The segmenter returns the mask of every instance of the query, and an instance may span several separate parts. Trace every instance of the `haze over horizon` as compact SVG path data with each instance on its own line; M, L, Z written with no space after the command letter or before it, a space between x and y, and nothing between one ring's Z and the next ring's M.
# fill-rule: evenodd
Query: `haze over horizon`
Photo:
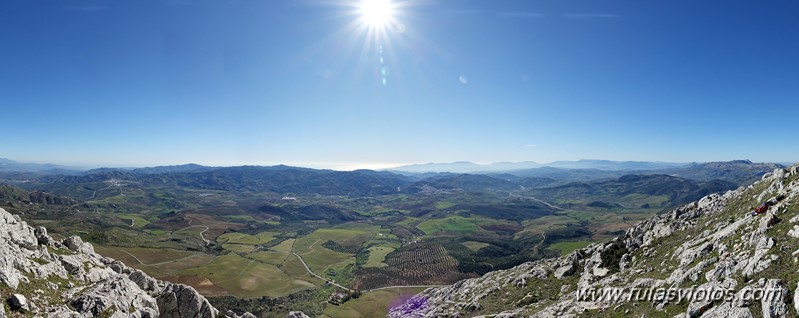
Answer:
M782 120L799 116L799 40L799 3L790 0L760 1L452 1L392 0L388 11L365 15L357 0L319 1L85 1L9 1L0 9L0 68L0 110L3 120L0 156L23 162L51 163L74 166L150 166L195 163L214 166L282 164L348 170L352 168L384 168L415 163L469 161L476 163L573 160L592 158L622 161L702 162L747 159L757 162L790 162L799 158L799 150L786 139L796 135L795 126Z
M501 161L503 162L475 162L463 160L448 162L393 163L364 163L342 162L329 163L319 162L293 163L270 162L264 163L218 164L207 164L194 161L188 162L161 164L138 164L114 165L102 164L80 165L68 165L55 162L39 161L35 161L23 162L0 156L0 163L4 160L11 160L23 164L30 164L53 165L62 167L68 169L87 170L103 168L122 169L148 168L162 166L174 166L194 164L209 167L261 166L275 166L282 165L294 167L317 169L324 169L342 171L351 171L364 169L371 170L380 170L413 171L414 169L407 170L402 168L414 167L418 168L430 165L470 164L488 167L492 165L511 164L535 164L543 167L558 163L574 163L582 161L607 161L604 159L592 159L560 160L549 162L537 162L533 161L515 162ZM631 160L608 160L616 163L633 162L639 163L678 164L705 163L696 161L684 162L645 161ZM799 161L784 161L782 162L767 162L787 165L791 165ZM485 171L509 171L515 169L505 169L494 168ZM739 160L748 160L750 159L740 159L720 160L725 162ZM435 168L429 171L437 171Z

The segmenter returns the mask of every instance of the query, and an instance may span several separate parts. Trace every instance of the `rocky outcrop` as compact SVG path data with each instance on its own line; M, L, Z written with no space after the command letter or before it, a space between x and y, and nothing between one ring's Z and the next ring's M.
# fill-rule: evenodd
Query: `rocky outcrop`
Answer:
M14 291L12 296L4 295L12 311L26 311L36 317L93 317L97 316L120 317L182 317L213 318L221 315L206 299L190 286L160 281L139 270L130 268L119 262L95 253L92 245L84 242L76 235L59 242L47 235L46 229L30 227L18 217L0 209L0 288L5 286ZM7 316L4 308L0 305L0 318Z
M291 311L287 316L287 318L311 318L305 314L306 313L295 311Z
M448 287L427 289L389 312L389 317L608 317L626 316L648 317L653 315L675 317L786 317L799 315L799 284L796 280L799 261L799 213L799 165L784 169L776 169L751 185L721 194L711 194L696 202L679 207L642 222L627 230L625 234L607 243L597 243L560 258L527 263L508 270L491 272L479 278L464 280ZM692 292L681 297L649 297L657 291ZM752 208L768 201L768 212L751 216ZM634 291L653 291L648 297L632 296ZM608 297L607 291L620 291L619 297ZM711 299L714 291L725 297Z
M179 284L169 284L160 294L157 299L159 309L162 317L174 318L185 317L208 318L215 318L218 314L218 310L213 307L206 299L198 294L192 287Z
M79 313L91 313L93 317L112 310L115 312L131 317L156 317L159 311L155 299L140 289L135 283L121 275L118 275L94 285L71 300L69 306Z

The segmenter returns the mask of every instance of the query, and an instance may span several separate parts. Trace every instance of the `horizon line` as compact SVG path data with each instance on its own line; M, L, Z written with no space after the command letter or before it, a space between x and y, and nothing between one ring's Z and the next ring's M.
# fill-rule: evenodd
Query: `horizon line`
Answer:
M517 161L474 162L466 160L443 162L406 163L364 162L285 162L281 163L273 162L247 163L204 163L192 162L173 164L169 163L161 164L62 164L47 162L20 161L0 157L0 159L9 160L19 164L52 165L56 169L61 169L79 171L87 171L99 169L135 169L192 165L197 165L205 167L218 168L250 166L263 167L286 166L300 168L341 171L369 170L380 171L389 171L404 167L413 166L458 164L468 164L487 167L500 164L534 164L544 168L553 163L591 161L605 161L617 163L633 162L638 163L673 164L680 164L684 165L698 163L748 161L755 163L773 163L790 166L799 162L799 161L766 161L758 162L747 159L715 160L705 161L664 161L630 160L590 159L564 160L558 160L546 162L539 162L531 160Z

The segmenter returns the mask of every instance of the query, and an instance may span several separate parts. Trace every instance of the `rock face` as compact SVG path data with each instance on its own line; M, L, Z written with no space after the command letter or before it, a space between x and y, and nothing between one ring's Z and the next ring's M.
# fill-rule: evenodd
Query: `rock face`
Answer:
M607 243L596 243L561 258L526 263L511 269L487 273L483 277L461 281L448 287L428 289L389 311L389 317L644 317L658 316L679 317L799 317L799 233L799 165L786 169L776 169L751 185L721 194L711 194L696 202L679 207L642 222L627 230L625 234ZM749 213L764 201L769 203L768 212L754 216Z
M44 228L32 228L18 217L0 209L0 289L7 287L14 291L12 296L5 295L12 311L27 311L35 317L93 317L97 316L120 317L183 317L212 318L221 316L218 311L201 295L191 287L157 280L138 270L130 268L118 261L96 254L91 244L85 243L77 235L59 242L48 236ZM0 318L7 316L4 308L0 305Z

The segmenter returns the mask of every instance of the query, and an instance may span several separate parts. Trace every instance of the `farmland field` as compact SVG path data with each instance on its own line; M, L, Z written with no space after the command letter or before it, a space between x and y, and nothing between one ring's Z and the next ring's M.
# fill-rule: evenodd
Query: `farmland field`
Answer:
M173 275L182 270L204 265L213 261L213 256L202 253L191 253L182 251L166 249L133 248L115 247L111 247L95 245L95 250L102 255L119 260L134 268L140 269L153 276L160 278Z
M227 244L222 244L222 247L227 250L237 253L250 253L254 251L255 251L255 246L251 245L243 244L239 244L225 243Z
M285 262L288 257L295 257L289 253L273 251L262 251L246 255L247 258L253 259L259 261L263 263L270 264L277 266L279 266Z
M368 249L370 253L369 258L367 262L363 267L383 267L388 266L384 261L386 256L390 253L394 251L394 249L389 247L372 247Z
M254 260L250 260L234 254L227 254L216 258L209 264L199 267L181 271L179 275L207 277L215 285L225 289L232 294L243 298L267 296L272 297L283 296L303 289L315 287L313 283L291 277L274 265L262 263Z
M465 241L467 242L462 242L461 244L473 251L479 251L481 248L486 247L492 245L487 243L482 242L470 241Z
M339 306L328 306L323 313L323 317L338 318L343 317L360 318L385 317L391 307L400 304L405 300L418 293L426 288L392 288L363 294L360 298L351 300L346 303Z
M295 244L295 239L288 239L273 247L272 250L279 251L291 252L293 247L294 242Z
M250 245L254 245L265 244L273 240L275 235L279 233L271 232L262 232L255 235L251 235L243 233L229 233L223 234L216 238L216 241L222 243L245 244Z
M439 219L432 219L421 222L417 227L429 236L440 232L461 232L466 233L476 231L478 228L477 224L471 219L458 216L450 216L450 217Z

